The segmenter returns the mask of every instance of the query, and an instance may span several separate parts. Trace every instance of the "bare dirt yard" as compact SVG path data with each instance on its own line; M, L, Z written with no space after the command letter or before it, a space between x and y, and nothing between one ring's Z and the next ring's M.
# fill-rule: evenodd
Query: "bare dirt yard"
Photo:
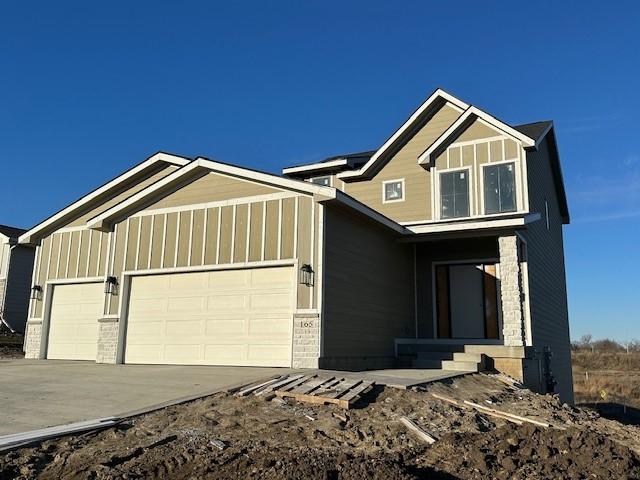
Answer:
M249 478L272 479L537 479L640 479L640 427L626 425L602 418L595 412L563 405L554 397L537 395L506 383L495 375L475 374L429 385L416 391L377 387L363 397L353 410L346 411L334 406L311 405L250 395L241 398L228 393L222 393L134 418L107 430L48 441L36 446L6 453L0 457L1 478L34 479L183 479L204 478L227 479ZM469 400L485 406L551 423L549 428L528 424L518 425L461 405L457 406L433 397L433 393L459 400ZM425 444L399 421L404 415L437 439L433 445Z

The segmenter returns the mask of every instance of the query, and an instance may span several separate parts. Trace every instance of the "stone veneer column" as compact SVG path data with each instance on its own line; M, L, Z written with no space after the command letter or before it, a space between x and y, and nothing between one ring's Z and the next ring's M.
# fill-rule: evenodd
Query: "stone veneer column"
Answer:
M293 348L292 357L293 355L292 368L318 368L320 353L320 319L318 314L294 314Z
M96 363L104 363L115 364L117 360L117 351L119 331L119 318L107 317L98 319L98 341L97 348Z
M518 255L518 240L516 234L512 235L502 236L498 238L500 261L500 280L502 311L503 329L503 339L506 346L524 346L524 333L521 295L520 272L520 265Z
M25 349L25 359L40 359L42 328L42 321L38 319L39 320L28 320L26 328L26 338L24 347Z

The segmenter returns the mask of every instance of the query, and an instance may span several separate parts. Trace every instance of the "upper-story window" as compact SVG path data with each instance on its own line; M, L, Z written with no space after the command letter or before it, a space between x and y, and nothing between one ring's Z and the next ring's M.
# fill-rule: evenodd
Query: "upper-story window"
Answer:
M440 217L443 219L452 218L467 217L470 215L469 194L469 169L458 170L440 173Z
M484 168L484 204L485 214L492 214L510 212L516 211L515 172L515 163L503 163L495 165L486 165Z
M383 203L388 203L404 201L405 197L404 179L400 179L396 180L391 180L382 182L382 187Z
M331 186L331 176L319 176L321 177L315 177L310 179L311 183L324 186Z

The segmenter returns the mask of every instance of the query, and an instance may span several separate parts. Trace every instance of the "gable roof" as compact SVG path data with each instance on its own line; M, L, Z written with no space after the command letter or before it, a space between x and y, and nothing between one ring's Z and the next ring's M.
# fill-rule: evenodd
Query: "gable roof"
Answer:
M540 121L531 123L514 126L513 128L534 140L536 146L538 146L541 141L553 126L553 121Z
M418 158L418 163L422 165L434 165L435 157L440 150L449 140L462 132L477 119L481 119L492 127L521 142L526 147L535 147L536 143L533 139L514 128L490 115L474 106L469 106L462 115L439 136Z
M25 232L26 232L26 229L18 228L5 225L0 225L0 234L1 234L9 238L16 238L16 239Z
M313 171L319 173L343 167L354 168L358 168L368 161L376 151L375 150L339 155L333 156L317 162L309 164L303 164L285 168L281 172L286 175L305 174L311 174Z
M365 215L387 227L399 233L408 233L405 228L371 208L354 199L348 195L332 187L323 186L304 181L286 178L263 172L208 159L203 157L199 157L193 161L130 197L124 201L91 219L86 223L89 228L101 230L110 230L114 224L131 212L144 207L151 201L155 200L157 196L170 191L174 187L182 185L197 178L204 173L216 172L222 174L302 193L314 196L319 202L332 201L337 201Z
M19 243L26 244L34 243L43 232L49 231L57 225L63 223L92 202L107 195L111 191L115 190L128 180L140 174L149 169L153 169L159 162L180 166L181 167L189 163L191 160L187 158L163 152L158 152L145 160L99 187L51 216L30 229L19 237Z

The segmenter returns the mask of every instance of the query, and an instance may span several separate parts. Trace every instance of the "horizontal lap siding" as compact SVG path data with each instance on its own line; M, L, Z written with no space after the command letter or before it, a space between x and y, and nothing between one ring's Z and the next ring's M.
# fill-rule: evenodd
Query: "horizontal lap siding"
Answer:
M116 225L112 274L120 279L123 271L188 267L243 264L260 261L298 259L300 265L307 263L312 264L315 271L318 255L318 241L313 237L319 235L319 206L309 197L292 195L281 198L209 207L204 206L167 213L142 212ZM318 306L314 288L298 285L298 308L306 309ZM107 313L117 314L119 306L119 295L113 295Z
M327 209L325 219L324 293L323 329L324 357L394 357L394 338L415 336L413 265L413 251L410 245L400 244L392 233L358 217L333 209Z
M541 214L542 219L530 225L523 235L527 241L529 286L533 347L540 352L547 345L553 353L551 360L552 371L558 382L558 390L565 401L572 401L573 397L570 345L562 225L558 201L555 191L550 163L548 146L545 141L536 152L529 153L527 158L529 185L530 210ZM549 205L549 231L546 226L545 198Z

